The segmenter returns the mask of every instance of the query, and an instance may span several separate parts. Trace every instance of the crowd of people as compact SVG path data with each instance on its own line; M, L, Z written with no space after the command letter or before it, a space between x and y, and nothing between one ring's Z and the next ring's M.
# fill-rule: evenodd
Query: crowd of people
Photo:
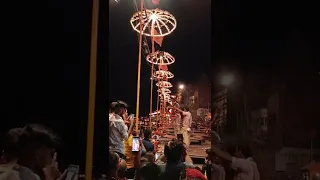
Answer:
M208 179L215 180L260 180L259 172L256 164L253 159L249 146L245 145L231 146L225 147L212 142L211 148L206 151L208 155L202 169L194 165L192 160L188 154L188 150L190 143L190 130L192 121L192 117L188 108L179 109L178 107L174 107L176 115L176 119L172 123L176 136L181 133L184 139L180 140L175 138L168 142L164 147L164 152L158 157L157 149L150 140L152 136L152 131L146 128L143 133L134 132L134 125L133 118L128 118L127 113L127 104L121 101L118 101L111 104L109 119L110 144L109 151L109 170L108 179L121 180L129 179L142 180L180 180L189 179L204 180ZM140 135L140 147L138 152L132 152L132 138Z
M206 180L206 178L201 171L197 170L187 152L187 146L181 141L174 139L164 146L164 154L158 155L157 149L151 141L152 133L151 129L144 129L143 133L135 132L133 118L128 118L127 113L127 104L121 101L118 101L111 104L109 119L109 130L110 134L109 139L110 144L109 153L109 165L109 179L114 179L118 180L127 179L145 180L160 179L184 179L187 177L196 178ZM139 143L140 149L136 152L132 151L132 146L133 138L138 136L141 134ZM180 109L176 108L177 110L181 111ZM184 130L188 131L187 128Z
M177 122L176 133L183 133L183 140L175 138L164 145L163 153L157 152L158 147L154 145L152 138L153 134L152 129L145 129L141 132L136 132L133 116L127 116L127 104L121 101L118 101L111 104L109 115L109 158L108 175L103 179L124 180L130 179L141 180L182 180L186 179L207 180L207 179L214 180L260 180L259 173L257 166L253 159L249 146L244 145L223 147L213 142L210 149L207 150L207 157L206 164L201 168L195 166L188 152L190 140L190 125L192 121L191 113L185 107L183 111L176 107L176 113L181 113L181 117L177 116ZM39 124L29 124L25 126L12 129L7 133L1 158L0 169L0 180L62 180L66 179L67 171L59 171L58 166L56 150L59 144L59 137L51 130ZM133 151L134 139L138 141L138 146L137 151ZM185 142L185 137L189 139Z

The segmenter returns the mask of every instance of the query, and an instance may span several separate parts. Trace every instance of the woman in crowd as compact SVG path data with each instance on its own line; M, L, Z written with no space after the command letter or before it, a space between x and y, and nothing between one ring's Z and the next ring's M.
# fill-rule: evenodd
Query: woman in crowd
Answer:
M134 177L137 165L136 162L137 162L136 157L137 159L137 152L132 152L132 145L133 137L138 135L137 134L134 130L130 136L129 136L128 140L124 141L125 149L124 155L126 156L126 162L127 168L126 173L126 177L130 179L133 179ZM140 149L141 153L144 154L145 154L146 150L143 144L141 139L139 139Z

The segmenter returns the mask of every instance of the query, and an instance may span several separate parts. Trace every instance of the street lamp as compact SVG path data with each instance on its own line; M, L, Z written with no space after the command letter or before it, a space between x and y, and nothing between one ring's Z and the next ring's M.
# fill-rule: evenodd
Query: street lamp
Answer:
M179 89L182 90L184 89L184 85L182 83L180 86L179 84Z
M229 86L234 82L234 78L233 74L229 74L222 76L221 80L221 84L227 87L228 86Z

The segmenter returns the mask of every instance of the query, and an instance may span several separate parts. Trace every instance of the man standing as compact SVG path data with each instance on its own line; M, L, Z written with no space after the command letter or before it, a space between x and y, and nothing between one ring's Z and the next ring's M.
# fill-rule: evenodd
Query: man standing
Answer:
M184 107L184 109L183 111L179 109L176 107L174 107L177 111L182 113L183 116L182 121L182 126L181 131L183 135L183 141L186 146L187 149L189 149L190 143L190 136L192 120L192 116L190 112L188 107Z
M123 141L128 139L129 135L132 133L133 125L133 118L130 119L130 124L129 131L122 117L127 111L127 109L128 105L122 101L118 101L114 108L115 112L115 114L113 118L109 119L109 150L112 151L116 152L119 156L121 158L125 160L124 151L124 145Z

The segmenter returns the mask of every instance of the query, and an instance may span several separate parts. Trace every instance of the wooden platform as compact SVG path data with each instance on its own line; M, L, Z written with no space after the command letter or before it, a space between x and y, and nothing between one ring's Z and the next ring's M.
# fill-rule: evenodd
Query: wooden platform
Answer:
M211 141L211 137L205 133L205 129L204 128L200 128L199 130L194 131L191 135L191 140L190 147L188 153L193 160L196 161L197 164L203 164L204 162L204 160L207 155L205 151L206 149L210 148L211 144L210 139ZM160 138L160 144L159 144L162 148L163 150L164 145L174 138L177 138L174 136L174 132L173 128L169 128L165 131L166 135L165 136Z

